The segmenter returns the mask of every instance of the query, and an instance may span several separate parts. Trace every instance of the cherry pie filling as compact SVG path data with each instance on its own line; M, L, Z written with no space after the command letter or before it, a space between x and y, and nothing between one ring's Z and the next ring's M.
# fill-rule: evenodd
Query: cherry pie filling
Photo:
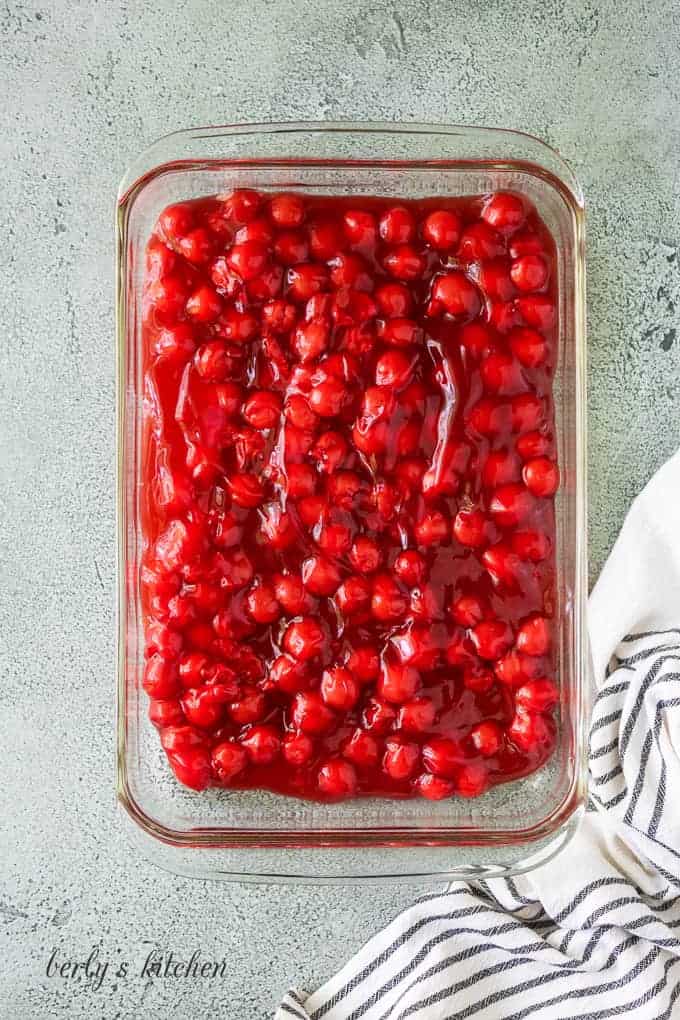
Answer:
M176 778L187 787L261 788L305 798L478 796L492 785L528 775L547 761L555 745L556 606L554 497L558 487L552 382L557 353L555 243L526 198L513 193L418 201L239 192L172 205L162 212L147 247L143 310L144 373L141 589L145 627L144 687L150 699L149 714Z

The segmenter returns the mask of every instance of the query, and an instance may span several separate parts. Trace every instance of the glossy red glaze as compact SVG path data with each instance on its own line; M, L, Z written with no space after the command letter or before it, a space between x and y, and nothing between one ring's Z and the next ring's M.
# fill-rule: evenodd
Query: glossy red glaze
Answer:
M176 204L163 212L148 247L144 305L144 456L142 596L146 630L145 689L151 699L149 714L178 780L197 791L209 785L263 789L309 798L478 796L491 785L529 774L549 757L553 749L555 568L553 496L558 482L551 378L556 359L555 243L526 199L510 194L417 202L241 192L226 197Z

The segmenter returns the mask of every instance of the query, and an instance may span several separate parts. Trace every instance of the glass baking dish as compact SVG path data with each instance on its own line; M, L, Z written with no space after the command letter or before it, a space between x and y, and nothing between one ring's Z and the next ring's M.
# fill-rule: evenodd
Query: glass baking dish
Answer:
M514 874L542 863L569 840L585 808L587 771L585 726L589 663L584 615L586 595L585 356L584 206L579 184L557 153L535 138L512 131L457 126L327 123L203 127L169 135L144 151L122 181L117 206L118 459L119 624L117 789L123 817L135 842L154 863L185 875L240 880L326 881L435 880ZM557 575L558 667L561 701L557 710L559 733L556 751L548 764L525 779L496 787L473 801L456 798L436 803L419 800L356 799L338 803L309 802L258 791L209 790L196 794L180 786L170 772L146 710L146 696L142 690L143 640L140 603L141 367L141 285L145 246L159 212L171 202L208 196L243 187L266 191L415 198L479 194L507 188L527 195L552 233L557 247L559 351L554 387L557 437L563 483L557 499Z

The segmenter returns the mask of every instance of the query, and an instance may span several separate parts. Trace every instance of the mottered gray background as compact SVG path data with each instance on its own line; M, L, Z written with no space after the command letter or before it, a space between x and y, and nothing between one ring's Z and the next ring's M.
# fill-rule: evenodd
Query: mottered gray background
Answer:
M161 134L185 126L246 120L358 118L455 122L513 127L534 133L560 149L582 181L588 204L590 543L593 580L610 548L630 500L680 440L680 7L671 0L454 0L337 1L333 0L184 0L57 0L0 4L0 141L2 156L0 327L0 743L0 1020L56 1018L266 1018L289 981L314 987L422 888L405 886L366 888L250 887L189 881L156 870L127 847L113 798L114 361L113 342L113 208L117 182L136 153ZM226 976L216 981L144 980L136 976L150 943L185 957L198 947L206 958L227 959ZM95 946L111 966L103 983L46 976L48 956L57 948L59 961L85 959ZM121 958L132 965L127 980L111 976Z

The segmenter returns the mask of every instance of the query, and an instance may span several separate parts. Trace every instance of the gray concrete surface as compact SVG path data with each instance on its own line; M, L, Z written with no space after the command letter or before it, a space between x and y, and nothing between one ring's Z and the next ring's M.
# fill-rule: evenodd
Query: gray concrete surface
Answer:
M223 1017L244 1020L267 1017L289 980L313 987L415 894L414 888L342 889L242 887L185 881L155 870L133 854L122 837L113 799L113 387L112 210L117 181L133 156L156 136L185 125L248 120L323 118L413 119L511 126L535 133L557 146L578 172L588 199L591 526L592 576L596 576L631 499L680 439L680 171L680 8L670 0L488 0L400 0L338 3L333 0L256 0L13 2L0 6L0 63L2 150L0 325L0 704L0 842L0 1020ZM229 963L221 981L144 980L137 976L149 942L188 956L194 948ZM95 945L111 965L100 990L90 981L45 975L50 953L58 947L60 960L84 960ZM117 980L112 969L125 958L132 974Z

